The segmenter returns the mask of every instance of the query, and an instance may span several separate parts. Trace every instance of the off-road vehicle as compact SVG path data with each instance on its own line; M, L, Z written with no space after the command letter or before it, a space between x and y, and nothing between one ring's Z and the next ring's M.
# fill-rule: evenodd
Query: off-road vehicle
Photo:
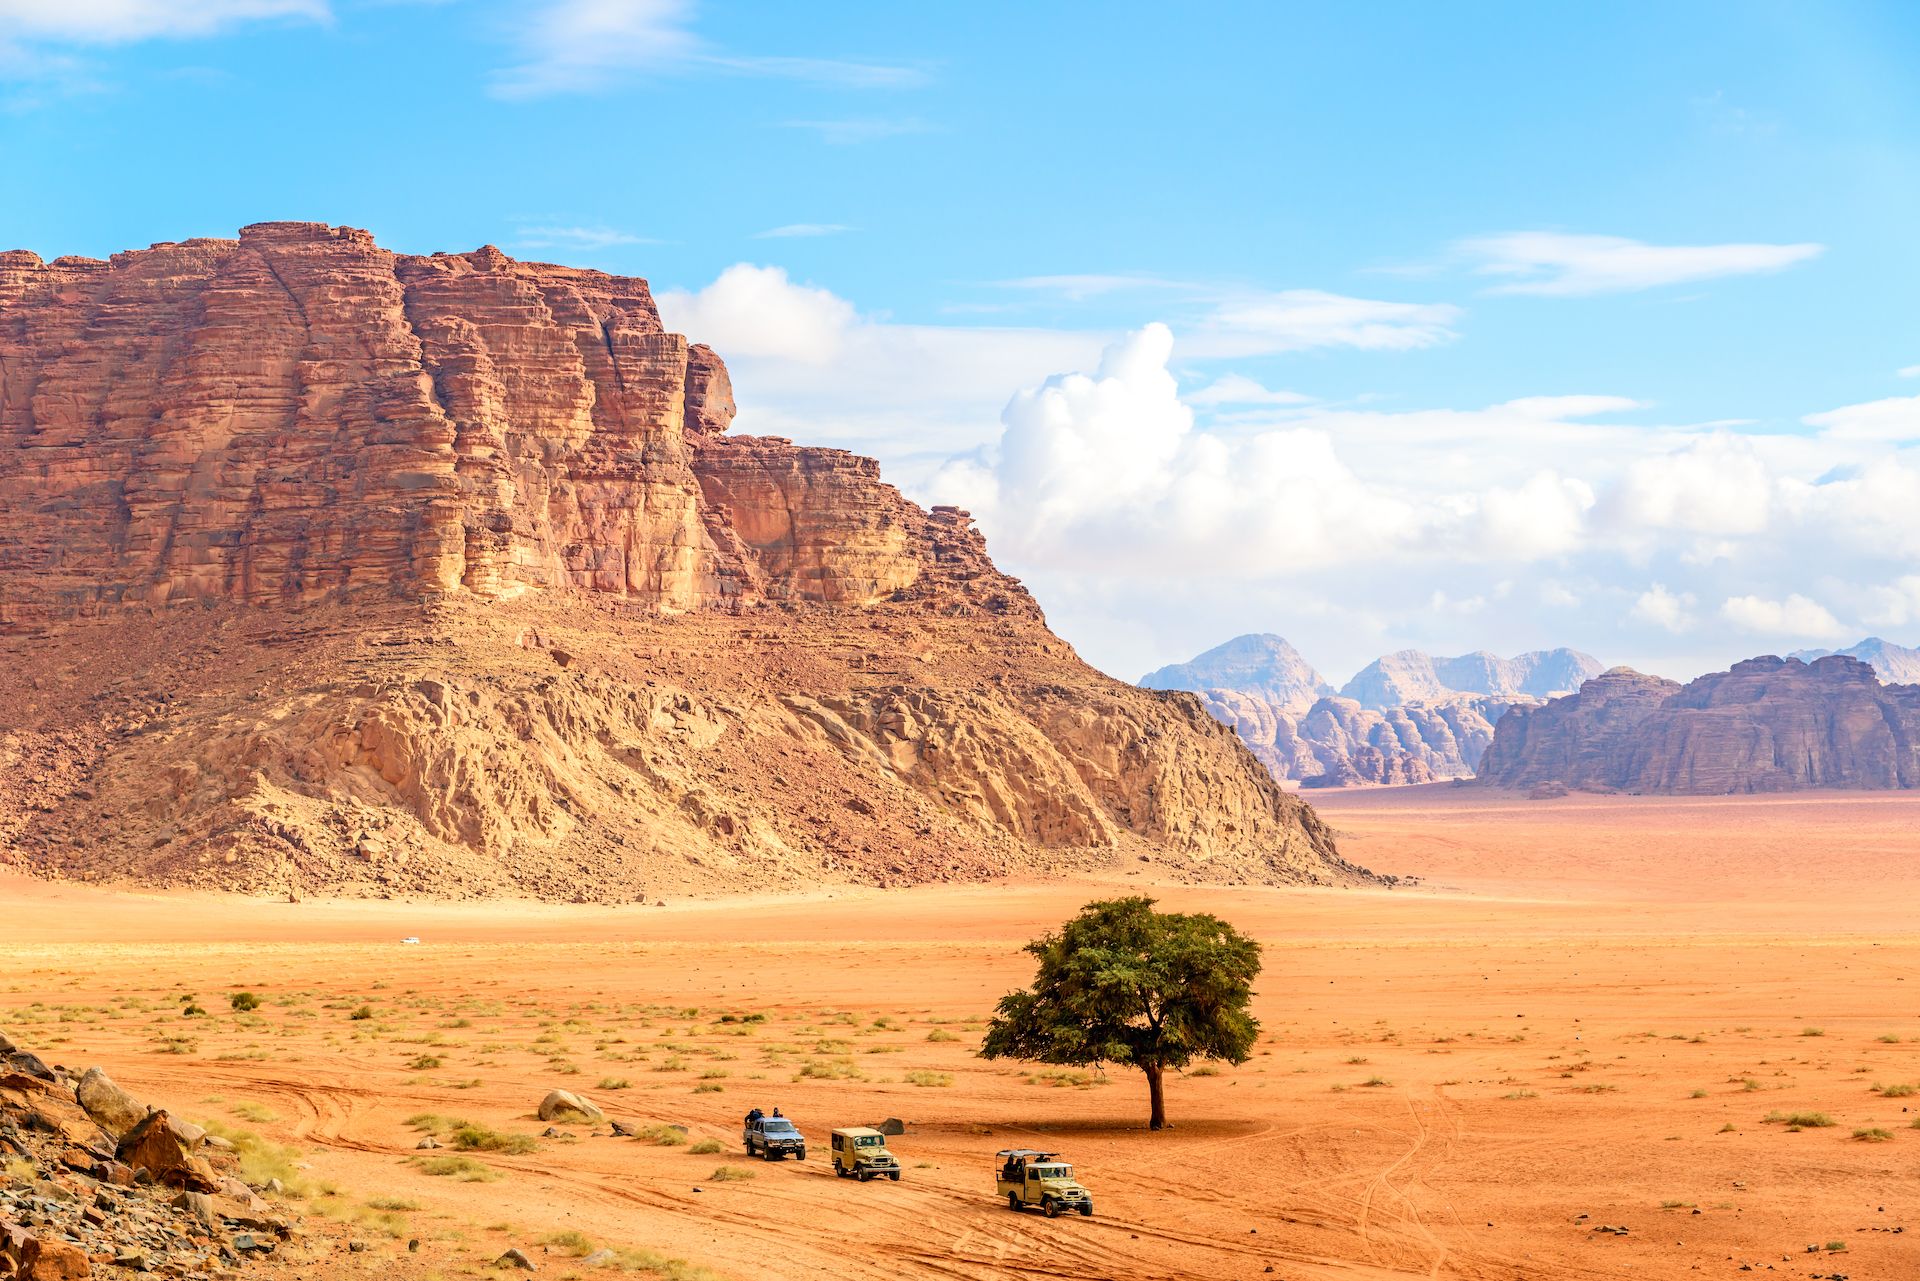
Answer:
M787 1118L779 1116L769 1116L749 1120L743 1132L743 1145L748 1156L758 1156L768 1160L779 1160L790 1154L803 1161L806 1155L806 1141L799 1129Z
M1072 1166L1053 1153L1024 1149L1009 1149L996 1152L998 1192L1006 1198L1009 1208L1018 1211L1028 1206L1038 1206L1049 1219L1065 1211L1077 1211L1084 1216L1091 1216L1093 1209L1091 1197L1087 1190L1075 1180Z
M880 1176L897 1182L901 1176L900 1164L886 1146L885 1136L878 1130L867 1127L843 1127L831 1131L832 1159L836 1175L843 1177L853 1177L863 1182Z

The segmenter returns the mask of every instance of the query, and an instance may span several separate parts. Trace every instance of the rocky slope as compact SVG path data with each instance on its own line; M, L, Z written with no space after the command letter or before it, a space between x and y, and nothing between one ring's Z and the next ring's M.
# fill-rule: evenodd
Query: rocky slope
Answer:
M190 1279L237 1276L240 1268L268 1259L290 1238L304 1234L299 1220L266 1200L281 1188L243 1181L236 1145L136 1101L97 1068L76 1075L0 1036L0 1254L0 1276L16 1281L84 1281L87 1277L149 1273Z
M1431 656L1419 650L1404 650L1379 658L1355 675L1339 692L1366 708L1385 709L1412 703L1434 703L1462 694L1542 699L1576 691L1584 681L1602 672L1601 665L1592 657L1570 648L1528 652L1506 660L1484 650L1452 658Z
M1578 693L1533 709L1516 708L1501 719L1479 777L1496 786L1693 794L1766 792L1806 788L1902 788L1920 785L1920 686L1883 685L1870 666L1852 657L1830 656L1808 663L1770 656L1745 660L1726 672L1702 676L1685 686L1618 667L1586 683Z
M1238 880L1348 880L1365 875L1340 860L1324 827L1187 695L1146 693L1093 672L1050 632L1028 592L995 569L965 512L907 504L866 458L727 434L734 398L720 357L663 330L644 281L508 259L496 250L418 257L391 254L355 229L279 223L97 260L0 254L0 857L40 873L291 892L525 894L593 900L838 879L889 883L1157 862L1167 874Z
M1908 684L1920 682L1920 650L1899 645L1877 637L1871 637L1843 650L1812 649L1795 651L1788 656L1808 663L1835 654L1856 658L1870 665L1884 684Z

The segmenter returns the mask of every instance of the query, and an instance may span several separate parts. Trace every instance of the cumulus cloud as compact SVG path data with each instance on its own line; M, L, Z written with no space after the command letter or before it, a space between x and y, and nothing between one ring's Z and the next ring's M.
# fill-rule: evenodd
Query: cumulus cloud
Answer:
M929 493L974 509L988 532L1018 559L1101 568L1127 564L1142 572L1193 574L1264 574L1398 557L1454 556L1489 562L1529 562L1558 555L1578 544L1596 496L1587 482L1546 469L1462 491L1410 491L1361 477L1342 456L1333 432L1321 426L1290 426L1230 437L1199 429L1167 366L1176 342L1168 327L1154 323L1108 346L1094 372L1057 375L1012 397L997 447L955 460L929 484Z
M696 9L691 0L548 0L525 10L518 33L524 60L495 74L491 89L496 96L511 99L603 90L629 77L714 72L783 78L845 88L888 88L922 84L925 74L914 68L833 59L737 54L712 46L691 29Z
M777 357L821 365L838 354L857 315L852 305L827 290L793 283L782 268L741 263L728 268L711 284L694 293L670 289L659 296L659 305L674 327L735 357Z
M1052 371L1094 358L1105 340L1101 334L1004 326L901 324L861 313L853 303L824 288L795 281L780 267L741 263L728 268L704 288L662 290L656 297L667 326L724 353L741 407L739 429L878 453L886 461L890 480L910 482L995 436L999 415L1012 389L1042 380Z
M1728 598L1721 607L1721 616L1737 627L1753 633L1790 638L1836 639L1846 635L1848 631L1825 607L1803 595L1795 593L1779 600L1750 595Z
M1528 231L1495 234L1459 242L1457 251L1476 261L1475 272L1503 279L1490 292L1552 296L1580 296L1634 291L1724 277L1773 272L1810 260L1825 250L1819 243L1730 243L1706 245L1655 245L1619 236Z
M1689 592L1674 593L1661 583L1654 583L1636 599L1631 611L1632 617L1671 632L1682 632L1692 627L1695 621L1693 614L1696 598Z

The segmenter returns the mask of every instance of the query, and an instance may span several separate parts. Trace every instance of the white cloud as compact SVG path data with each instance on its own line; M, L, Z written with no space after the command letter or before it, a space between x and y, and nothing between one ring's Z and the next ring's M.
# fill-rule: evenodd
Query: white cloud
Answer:
M588 251L624 245L659 244L658 240L603 226L529 226L518 229L514 242L516 246L531 248L561 248Z
M1920 396L1888 398L1846 406L1805 416L1802 421L1808 425L1820 428L1827 437L1838 440L1904 442L1920 439Z
M1920 364L1914 364L1900 368L1897 372L1897 376L1904 378L1909 378L1920 377Z
M857 315L851 304L824 289L793 284L783 269L741 263L728 268L712 283L696 293L672 290L659 294L659 305L674 327L734 358L774 357L822 365L838 354Z
M1254 379L1235 373L1228 373L1217 378L1205 386L1186 395L1185 400L1192 405L1204 407L1235 405L1291 406L1312 403L1312 397L1291 391L1270 389Z
M332 14L325 0L121 0L0 0L0 34L16 39L93 44L121 43L160 37L198 37L211 35L231 26L255 20L291 18L326 22Z
M518 35L525 61L496 73L491 89L497 97L523 98L603 90L623 79L638 76L715 72L782 78L846 88L900 87L922 83L924 74L912 68L830 59L735 54L713 47L691 30L695 7L690 0L548 0L526 12Z
M1525 417L1549 421L1586 418L1646 408L1645 403L1626 397L1607 395L1561 395L1524 397L1504 402L1503 407Z
M1835 639L1847 634L1847 629L1823 606L1797 592L1780 601L1752 595L1728 598L1721 608L1721 616L1734 625L1747 631L1766 635L1818 639Z
M848 146L931 132L934 127L927 122L914 117L894 118L800 119L781 121L781 127L814 132L822 142L837 146Z
M1491 292L1556 296L1579 296L1632 291L1731 276L1774 272L1814 258L1825 250L1821 244L1732 243L1707 245L1654 245L1624 237L1535 231L1503 233L1461 241L1455 249L1477 261L1476 273L1505 278Z
M1705 536L1750 535L1766 529L1774 509L1775 483L1773 474L1750 440L1717 432L1674 450L1639 458L1628 465L1623 479L1611 497L1607 513L1612 527L1629 536L1676 532Z
M771 228L754 234L755 239L809 238L835 235L853 231L852 226L841 224L805 223L794 223Z
M1580 543L1596 495L1585 481L1544 469L1460 490L1406 489L1359 476L1335 444L1342 425L1367 420L1362 415L1331 415L1246 436L1226 437L1199 429L1167 366L1175 341L1169 328L1154 323L1107 348L1094 373L1060 374L1015 395L1006 408L998 447L955 460L926 486L929 495L974 509L991 538L1018 563L1181 575L1262 575L1399 558L1455 557L1485 563L1526 563L1558 555ZM1520 418L1498 407L1490 413L1504 423Z
M729 268L702 290L665 289L656 296L667 326L713 346L727 359L740 405L739 430L881 454L893 482L909 481L992 438L1009 392L1097 354L1105 338L1098 333L997 326L900 324L861 314L852 303L823 288L794 282L782 268L742 263Z
M1693 608L1697 602L1694 595L1688 592L1674 593L1663 584L1655 582L1637 598L1631 610L1632 617L1671 632L1683 632L1694 626Z
M1317 290L1303 289L1235 296L1220 300L1192 327L1191 337L1181 340L1181 355L1190 358L1237 358L1314 349L1343 347L1370 350L1408 350L1434 346L1453 340L1460 309L1444 303L1406 303L1350 297Z

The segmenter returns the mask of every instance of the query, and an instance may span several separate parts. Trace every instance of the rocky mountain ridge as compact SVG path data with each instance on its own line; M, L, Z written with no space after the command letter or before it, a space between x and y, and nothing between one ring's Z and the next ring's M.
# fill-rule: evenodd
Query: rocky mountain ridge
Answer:
M1494 725L1509 707L1537 705L1547 696L1577 689L1581 673L1598 673L1598 662L1571 649L1537 651L1506 660L1483 651L1455 658L1436 658L1412 649L1381 657L1356 674L1338 693L1281 636L1256 634L1238 637L1187 662L1160 668L1141 679L1144 687L1195 691L1211 715L1232 727L1276 777L1312 788L1373 784L1421 783L1472 775L1494 735Z
M1793 651L1787 656L1808 663L1836 654L1856 658L1871 665L1882 682L1888 684L1905 684L1920 683L1920 649L1902 646L1878 637L1870 637L1847 648L1839 650L1811 649Z
M42 874L296 893L523 894L589 900L839 880L896 883L1154 863L1165 875L1229 880L1356 880L1324 827L1187 694L1151 694L1094 673L1052 634L1026 589L995 569L966 512L908 504L867 459L772 438L730 438L733 389L719 356L663 329L644 280L513 260L491 247L464 254L394 255L352 228L275 222L98 260L0 253L0 860Z
M1502 787L1687 794L1770 792L1808 788L1892 789L1920 786L1920 686L1883 684L1871 666L1853 657L1835 654L1811 662L1764 655L1684 684L1617 667L1588 682L1577 693L1532 709L1516 708L1500 720L1480 773L1481 782Z

